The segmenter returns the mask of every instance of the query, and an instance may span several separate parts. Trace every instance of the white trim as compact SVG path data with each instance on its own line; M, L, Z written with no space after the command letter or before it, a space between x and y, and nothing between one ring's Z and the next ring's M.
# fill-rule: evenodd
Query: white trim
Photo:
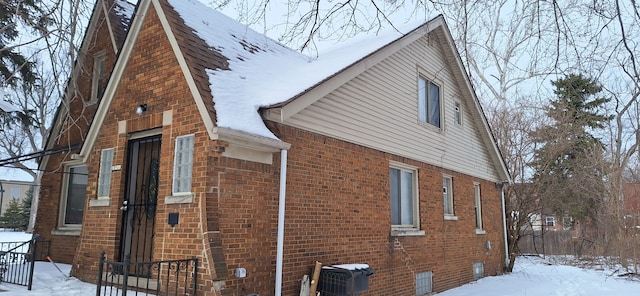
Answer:
M463 126L463 119L464 121L463 111L464 109L462 103L458 100L454 100L454 113L453 117L454 125L457 126Z
M165 200L164 202L166 205L171 204L188 204L193 203L194 199L194 194L190 192L186 193L180 193L180 195L165 196Z
M115 64L99 105L94 116L94 118L85 139L85 143L82 147L80 153L83 162L87 162L88 158L97 138L114 96L125 70L139 34L150 6L150 1L139 1L137 10L134 16L125 41Z
M211 130L213 135L212 140L220 140L225 141L250 149L269 152L278 152L282 150L288 150L292 145L277 139L269 138L223 127L216 127Z
M162 7L158 0L144 1L145 2L152 2L155 9L177 60L184 75L192 97L194 100L210 138L214 139L213 129L215 125L205 105L204 100L202 100L201 95L182 52L169 23Z
M80 236L81 234L81 229L61 228L57 229L53 229L51 232L52 235L71 236Z
M420 231L420 217L419 202L420 198L419 189L419 168L414 166L403 163L390 160L389 163L389 169L395 169L400 171L411 172L412 176L412 188L413 192L412 201L413 222L412 225L406 225L402 224L398 225L394 224L391 224L392 231L400 232L413 231ZM390 210L390 217L391 219L393 214ZM402 211L401 208L397 210ZM391 199L391 196L388 197Z
M484 132L482 134L482 138L485 142L488 150L493 153L489 153L497 167L496 170L502 179L503 183L505 181L511 183L512 181L505 162L500 152L496 141L492 133L486 117L479 102L479 100L475 92L470 79L466 71L459 53L456 48L453 38L446 22L442 21L440 24L449 49L444 51L455 61L456 67L452 67L454 70L454 74L462 80L466 87L461 87L461 91L466 93L472 100L474 104L476 114L479 116Z
M172 196L180 196L191 195L191 192L193 180L193 170L195 146L195 134L187 134L175 138L174 151L174 157L172 177ZM189 183L189 191L177 191L177 170L179 165L181 166L189 164L189 175L188 179ZM178 163L179 159L178 154L184 152L190 152L190 162ZM189 147L186 147L182 150L178 151L178 146L181 141L186 141L186 139L191 139Z
M109 198L110 196L111 183L112 171L112 167L113 161L115 157L115 148L108 148L101 151L100 162L100 166L97 183L97 198ZM106 191L106 195L101 195L101 191ZM102 183L105 179L109 181L103 185ZM110 159L104 159L108 157Z
M140 139L154 136L161 135L162 133L162 128L158 127L160 128L155 128L143 131L129 133L127 136L127 139L130 140Z
M72 67L72 72L69 78L66 82L67 84L63 97L63 102L69 98L74 97L76 93L77 79L85 66L86 54L88 51L89 46L93 45L88 41L92 38L98 38L95 34L99 24L98 20L104 13L97 4L94 8L86 30L75 62ZM67 116L68 108L61 108L61 104L56 112L55 119L56 120L52 125L50 133L45 140L46 142L43 150L51 149L54 145L61 130L63 123ZM39 172L45 172L50 157L47 154L38 165ZM110 22L108 16L105 16L105 21ZM33 212L37 211L36 207L31 209ZM37 200L35 204L37 207Z
M451 213L447 213L445 208L443 206L443 210L445 215L445 219L446 219L448 215L450 217L455 216L455 212L454 198L453 193L454 195L453 184L453 178L451 175L443 174L442 178L444 184L445 178L449 180L448 185L447 189L446 187L448 200L450 203L451 209ZM443 193L443 203L444 201L444 191ZM443 184L443 190L445 190L445 188Z
M476 234L483 234L485 233L484 228L484 226L482 214L482 197L481 184L478 182L473 182L474 206L474 213ZM478 228L478 224L480 224L481 228ZM476 192L476 187L477 189L477 195Z
M426 234L424 230L414 229L405 229L393 228L391 231L390 235L393 236L425 236Z
M424 70L420 67L418 67L417 79L416 83L417 105L418 115L417 113L418 123L424 126L437 129L439 131L443 131L445 124L445 115L443 111L445 103L444 100L444 83L434 75L433 75L428 71ZM424 96L424 107L428 109L429 98L427 97L429 91L428 87L429 83L438 87L438 101L439 125L437 126L432 123L429 117L428 110L425 110L425 120L420 119L421 105L422 99ZM423 80L425 85L424 89L421 89L420 85ZM430 76L433 78L428 78Z
M99 198L95 199L89 199L89 207L105 207L110 206L110 198Z
M88 169L85 163L80 162L76 161L71 162L63 163L63 169L64 175L62 179L62 183L60 195L60 202L58 212L58 218L57 229L61 230L68 229L80 229L82 224L65 224L66 216L66 211L68 198L69 188L69 184L71 181L71 175L70 171L72 168L83 167L83 166ZM88 198L85 194L85 202ZM84 214L84 208L83 210L83 216Z
M117 45L115 39L115 37L111 22L109 18L109 16L108 11L114 7L107 8L105 1L101 1L102 3L102 9L103 13L106 17L106 21L109 34L111 38L112 44L114 51L117 56L118 50Z
M97 103L99 95L100 85L106 77L106 52L107 51L103 50L98 52L93 55L93 61L91 81L91 87L90 100L84 104L85 106L92 105ZM100 74L98 70L103 71Z

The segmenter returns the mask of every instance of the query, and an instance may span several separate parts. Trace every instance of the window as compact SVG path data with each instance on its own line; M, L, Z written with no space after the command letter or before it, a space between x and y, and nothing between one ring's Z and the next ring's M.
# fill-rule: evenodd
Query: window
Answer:
M430 271L426 272L418 273L416 275L416 295L427 295L432 292L432 279L433 273Z
M11 198L14 199L19 199L21 195L21 191L20 188L11 188Z
M86 165L80 165L76 166L68 167L64 179L65 184L61 211L61 226L78 226L82 224L83 213L84 209L84 204L86 196L86 189L88 178L88 171Z
M453 216L454 214L453 192L452 187L452 177L447 176L443 176L443 185L444 207L444 214L446 215Z
M563 230L568 230L572 229L572 225L573 221L571 217L563 217Z
M555 225L555 217L549 216L547 216L546 219L546 226L550 227L554 227Z
M428 123L439 128L441 126L440 105L441 105L440 98L440 87L432 82L420 77L418 83L418 87L419 101L418 99L419 119L420 121Z
M473 277L476 281L484 276L484 267L482 262L474 262L473 265Z
M474 184L474 207L476 230L481 230L483 229L482 216L481 201L480 184L475 183L477 184Z
M462 125L462 114L461 105L459 102L455 102L454 111L454 120L457 125Z
M418 197L417 186L417 169L401 164L395 164L390 169L390 192L391 214L391 223L393 227L418 228L418 216L417 201Z
M111 174L111 169L113 161L114 153L114 149L106 149L102 150L101 154L100 167L100 171L98 181L98 187L97 191L98 193L98 197L109 197L110 192Z
M176 138L174 165L173 176L173 194L181 194L190 193L191 189L192 169L193 164L194 142L194 135L188 135L182 136Z
M93 71L92 82L92 86L91 101L94 102L100 97L101 97L104 91L105 61L105 52L100 52L95 55L94 56Z

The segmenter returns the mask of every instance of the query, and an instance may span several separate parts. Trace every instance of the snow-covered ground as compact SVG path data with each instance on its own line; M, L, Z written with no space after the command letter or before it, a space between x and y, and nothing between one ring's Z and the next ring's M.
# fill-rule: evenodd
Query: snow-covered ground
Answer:
M438 294L438 296L476 296L480 295L495 296L533 296L542 295L563 296L640 295L640 282L630 280L613 275L613 271L606 269L600 270L586 269L560 264L558 258L544 259L533 257L519 257L513 273L501 276L487 277L475 282ZM82 282L74 278L69 278L70 265L62 264L57 264L63 272L58 271L52 263L46 262L36 262L32 291L28 291L25 287L4 283L0 283L0 296L22 295L31 296L76 296L95 295L95 285ZM32 235L16 232L0 231L0 242L19 241L25 241L30 239Z

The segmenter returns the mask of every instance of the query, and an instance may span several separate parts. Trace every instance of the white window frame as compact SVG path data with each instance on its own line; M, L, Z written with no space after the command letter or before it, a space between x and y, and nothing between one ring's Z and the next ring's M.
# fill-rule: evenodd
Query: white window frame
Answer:
M194 150L194 146L195 138L194 134L190 134L176 137L175 144L173 174L172 194L175 196L178 195L190 195L191 193ZM191 141L186 143L187 147L183 147L183 141L187 141L189 139ZM186 177L180 173L182 168L187 168L182 172L186 173ZM185 185L181 185L181 181L186 181ZM185 156L188 156L186 162L183 161ZM186 189L182 187L186 185ZM184 149L180 149L181 146Z
M545 226L548 227L555 227L556 223L555 222L555 217L553 216L546 216L545 219Z
M110 198L110 189L112 173L112 168L115 151L115 148L110 148L101 150L100 168L97 187L97 196L99 199Z
M69 186L73 179L72 170L79 168L84 167L88 175L88 170L86 164L80 163L68 163L64 165L64 174L62 182L62 188L60 204L59 209L59 217L58 228L62 230L66 229L69 230L80 229L82 225L82 222L78 224L76 223L66 223L66 215L68 204L69 192L70 188ZM86 186L85 188L85 195L82 210L83 211L82 215L84 215L84 205L87 199L86 192ZM88 176L85 176L87 183L88 185Z
M424 235L424 232L420 230L419 204L418 177L418 168L410 165L394 161L390 161L389 174L389 193L390 207L392 199L391 174L391 169L397 170L401 173L403 172L411 174L411 179L412 199L411 203L412 221L410 224L393 224L393 218L394 214L392 209L390 208L390 217L392 232L392 234L401 236L404 235ZM401 209L397 210L401 212Z
M454 220L455 218L454 194L453 187L453 177L448 175L443 175L443 199L444 207L443 207L445 219L449 219Z
M481 190L480 183L476 182L473 183L474 188L473 192L474 196L474 209L475 223L476 233L479 234L484 234L485 232L483 225L482 212L482 205Z
M463 117L463 112L461 103L459 101L455 101L454 104L454 121L458 126L462 125Z
M443 90L441 85L437 83L430 79L425 78L423 75L418 75L418 117L420 122L436 128L441 129L443 125L444 121L444 117L442 113L443 103ZM430 116L429 107L430 107L429 103L433 100L429 97L430 93L429 88L430 85L436 86L438 90L438 96L437 100L438 104L437 108L438 121L436 125L434 117Z
M572 229L572 225L573 221L572 217L566 216L564 217L563 218L562 224L563 226L563 230L570 230ZM566 220L570 221L569 222L567 227L567 225Z
M474 280L477 280L483 277L484 277L484 266L483 262L475 262L474 261L472 270Z
M103 83L104 83L105 74L106 70L106 51L100 51L94 55L92 75L92 85L90 103L94 103L97 102L99 95L99 91L100 87L104 87Z

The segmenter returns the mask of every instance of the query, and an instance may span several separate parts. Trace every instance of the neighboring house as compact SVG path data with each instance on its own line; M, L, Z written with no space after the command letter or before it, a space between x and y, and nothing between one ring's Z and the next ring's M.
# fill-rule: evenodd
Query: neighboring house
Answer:
M640 183L623 183L624 208L625 220L625 225L627 228L631 227L640 228Z
M300 280L319 261L325 264L366 263L376 272L365 295L418 295L446 290L502 271L506 254L501 186L510 179L442 15L410 30L369 39L314 60L285 47L193 0L140 0L131 22L105 21L104 14L127 5L121 1L103 1L94 12L68 92L70 99L80 94L96 100L73 100L67 111L59 111L53 135L47 140L47 149L66 151L44 157L42 189L35 231L51 241L51 258L72 264L72 276L95 282L100 251L113 260L122 260L127 253L135 261L199 258L198 289L202 295L272 294L281 289L283 295L299 295ZM246 278L235 278L235 270L246 269ZM106 61L96 69L96 57ZM128 31L126 39L119 39L120 33ZM177 216L177 225L166 223Z
M9 204L12 200L21 201L27 198L27 193L34 184L33 182L20 181L14 180L0 180L0 215L4 214Z

